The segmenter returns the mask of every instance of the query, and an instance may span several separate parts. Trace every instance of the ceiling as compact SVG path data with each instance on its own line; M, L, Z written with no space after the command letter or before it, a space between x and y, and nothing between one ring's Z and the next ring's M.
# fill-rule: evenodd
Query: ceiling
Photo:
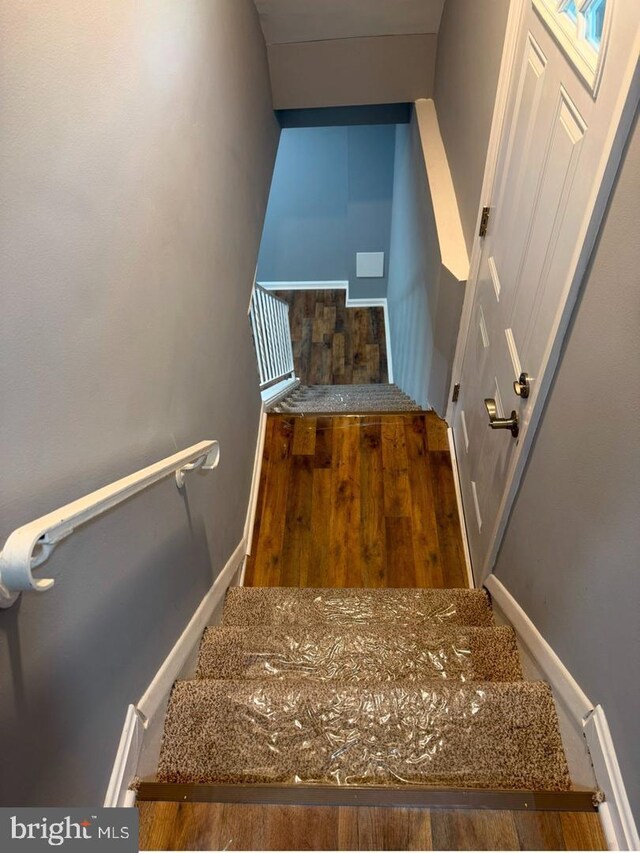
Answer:
M254 0L267 45L378 36L438 33L444 0Z

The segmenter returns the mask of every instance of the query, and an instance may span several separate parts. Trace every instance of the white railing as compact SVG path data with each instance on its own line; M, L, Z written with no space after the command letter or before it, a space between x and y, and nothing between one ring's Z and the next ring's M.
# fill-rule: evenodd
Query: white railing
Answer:
M54 580L50 578L35 579L31 571L46 561L57 544L72 533L78 527L161 480L174 474L178 488L183 488L186 472L196 469L211 470L218 465L220 454L219 444L215 439L201 442L93 492L20 527L10 534L0 554L0 607L10 607L22 591L46 591L53 586Z
M289 318L289 306L284 300L256 284L252 296L250 311L250 317L258 364L261 390L265 389L295 375Z

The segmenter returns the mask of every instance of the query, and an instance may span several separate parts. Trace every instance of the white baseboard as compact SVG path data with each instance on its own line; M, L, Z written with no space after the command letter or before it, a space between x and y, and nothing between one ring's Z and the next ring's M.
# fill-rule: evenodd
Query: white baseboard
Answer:
M468 541L466 518L463 505L456 451L452 427L448 427L447 432L451 461L457 507L460 521L463 546L468 583L470 588L474 589L476 585L474 577Z
M487 577L484 584L497 605L515 630L519 640L534 661L539 670L550 684L556 696L573 717L574 724L582 733L586 741L598 786L604 794L605 801L600 808L603 830L610 850L639 850L640 841L619 766L615 750L603 708L599 705L594 706L555 652L508 590L494 574Z
M246 555L250 555L252 545L259 491L261 470L263 458L266 433L267 418L268 416L263 403L260 416L256 446L250 493L247 513L244 531L245 551ZM240 583L241 586L244 580L244 570Z
M204 628L208 625L212 614L216 607L222 600L235 575L241 567L246 551L244 536L206 594L186 627L136 706L146 725L155 714L169 693L174 682L193 649L199 641Z
M262 281L256 282L263 288L269 290L310 290L333 289L348 289L348 281L344 280L338 281Z
M146 736L159 710L164 708L174 682L179 676L189 658L195 651L205 628L209 623L215 610L221 603L229 586L233 583L234 577L242 571L246 550L246 544L244 536L203 599L186 627L162 664L145 692L136 705L129 705L105 800L105 806L132 806L135 800L127 790L136 774Z
M126 713L124 725L104 803L104 807L113 807L126 806L129 792L129 786L136 773L138 761L142 748L144 732L144 724L134 705L129 705Z
M576 718L582 720L592 711L594 706L557 655L513 596L495 575L490 574L486 579L484 584L514 627L520 639L530 652L549 682Z
M600 810L605 833L610 849L640 851L640 840L627 795L608 724L602 706L597 705L584 722L584 732L590 752L595 773L599 786L605 793L605 802Z

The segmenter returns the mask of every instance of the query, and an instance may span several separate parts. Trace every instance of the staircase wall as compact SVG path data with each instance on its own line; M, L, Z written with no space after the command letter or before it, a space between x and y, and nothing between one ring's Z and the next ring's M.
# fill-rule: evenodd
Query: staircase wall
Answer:
M467 249L470 255L474 240L494 105L510 0L447 0L444 7L438 38L434 91L433 97L436 104L440 126L454 183Z
M3 746L0 803L16 805L102 803L128 703L139 699L219 571L242 538L261 403L247 310L279 131L272 111L266 51L252 0L167 0L161 4L42 0L36 14L29 4L3 3L0 9L2 40L2 234L0 337L1 442L0 544L14 527L205 437L221 440L222 462L208 478L192 477L183 498L169 479L93 523L59 546L47 566L57 585L43 596L25 595L13 609L0 612L0 732Z
M426 147L428 134L439 135L437 119L432 102L420 101L413 107L410 124L396 126L396 141L388 291L387 293L394 378L399 387L425 409L433 408L444 417L469 261L460 229L451 227L459 216L443 149L429 140L430 148Z
M640 244L637 238L637 202L640 195L640 131L636 119L574 316L536 438L505 535L495 571L590 698L605 709L636 822L640 826L640 656L640 582L638 574L640 531L637 511L640 504L640 398L636 388L625 384L640 364L638 321L640 314Z

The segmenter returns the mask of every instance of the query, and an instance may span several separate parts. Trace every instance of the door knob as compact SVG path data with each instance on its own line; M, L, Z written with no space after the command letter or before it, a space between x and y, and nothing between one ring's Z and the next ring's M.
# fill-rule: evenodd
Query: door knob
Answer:
M519 434L519 422L517 412L513 410L510 418L499 418L495 399L487 398L484 402L489 418L489 426L493 429L506 429L510 430L512 437L517 438Z
M522 372L517 380L513 384L514 391L516 395L522 398L528 398L530 393L530 383L529 376L526 372Z

